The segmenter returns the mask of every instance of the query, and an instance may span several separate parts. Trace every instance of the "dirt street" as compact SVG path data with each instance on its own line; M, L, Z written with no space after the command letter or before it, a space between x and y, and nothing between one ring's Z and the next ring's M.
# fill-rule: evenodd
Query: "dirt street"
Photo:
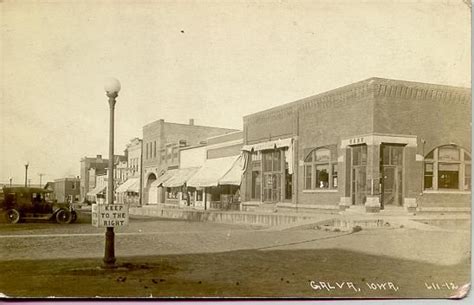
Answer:
M59 225L51 223L24 223L16 225L0 224L0 261L7 262L0 265L0 291L10 296L96 296L305 296L309 297L342 296L362 297L367 296L403 297L412 296L452 296L469 280L469 231L425 231L402 228L389 228L354 232L332 232L319 229L303 229L275 231L243 226L145 218L130 220L130 225L116 232L116 252L118 269L110 271L100 269L104 248L104 229L93 228L86 219L72 225ZM435 288L446 283L449 287ZM348 287L350 281L354 287Z

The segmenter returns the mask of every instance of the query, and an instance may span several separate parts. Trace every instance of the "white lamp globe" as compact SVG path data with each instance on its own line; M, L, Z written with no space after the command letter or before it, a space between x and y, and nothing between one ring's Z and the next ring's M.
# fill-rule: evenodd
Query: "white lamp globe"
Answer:
M108 78L105 80L104 87L105 91L108 93L117 93L120 91L121 87L120 82L115 78Z

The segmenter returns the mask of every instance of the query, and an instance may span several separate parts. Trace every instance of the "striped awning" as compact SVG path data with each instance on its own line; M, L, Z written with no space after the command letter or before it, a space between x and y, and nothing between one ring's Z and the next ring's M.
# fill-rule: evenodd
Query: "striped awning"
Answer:
M118 193L131 192L138 192L139 186L139 178L130 178L127 180L116 189L117 194Z
M165 187L179 187L184 185L199 169L199 167L193 167L189 168L185 168L177 169L176 171L171 178L164 182L163 185Z
M157 187L158 187L168 180L176 174L178 170L176 169L172 169L174 170L169 170L164 173L163 175L159 176L156 180L151 183L150 188Z
M245 166L245 160L244 158L241 154L234 162L231 167L224 176L220 178L218 182L220 186L221 185L240 185Z
M107 186L97 186L97 187L87 193L87 196L95 196L100 193L104 192L106 190Z
M198 170L194 176L189 179L187 185L193 187L208 187L217 186L219 183L219 179L221 179L231 168L238 156L233 156L229 157L220 158L212 159L207 159L204 163L202 167Z

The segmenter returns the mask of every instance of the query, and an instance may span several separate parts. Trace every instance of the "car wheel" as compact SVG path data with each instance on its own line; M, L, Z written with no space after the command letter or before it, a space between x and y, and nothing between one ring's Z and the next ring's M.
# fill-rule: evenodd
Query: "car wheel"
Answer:
M70 212L66 210L62 209L56 213L56 219L57 223L62 224L67 224L71 222L72 218L72 216Z
M18 210L14 209L8 209L6 213L6 217L8 222L14 224L18 223L20 220L20 214Z
M76 222L77 218L77 213L74 211L72 211L71 214L71 223L72 223Z

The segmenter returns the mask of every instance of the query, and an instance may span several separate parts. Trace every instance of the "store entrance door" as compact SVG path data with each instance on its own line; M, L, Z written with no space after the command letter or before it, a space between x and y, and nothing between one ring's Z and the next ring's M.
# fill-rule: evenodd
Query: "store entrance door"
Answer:
M401 205L401 198L402 200L401 189L402 191L401 184L402 179L401 175L401 171L398 167L392 166L384 166L382 176L383 174L382 187L382 199L381 201L383 205L389 204L392 205Z
M263 199L264 200L262 201L271 203L278 202L280 201L281 191L281 173L266 173L264 174L263 189L264 194Z
M354 166L352 172L352 204L358 205L362 205L365 204L366 200L366 166Z
M352 205L361 205L365 204L366 200L367 161L367 145L364 144L362 145L351 146L351 189Z
M401 206L403 197L402 192L403 153L404 149L403 145L391 144L382 144L381 147L381 188L381 202L382 208L386 205L390 205Z

